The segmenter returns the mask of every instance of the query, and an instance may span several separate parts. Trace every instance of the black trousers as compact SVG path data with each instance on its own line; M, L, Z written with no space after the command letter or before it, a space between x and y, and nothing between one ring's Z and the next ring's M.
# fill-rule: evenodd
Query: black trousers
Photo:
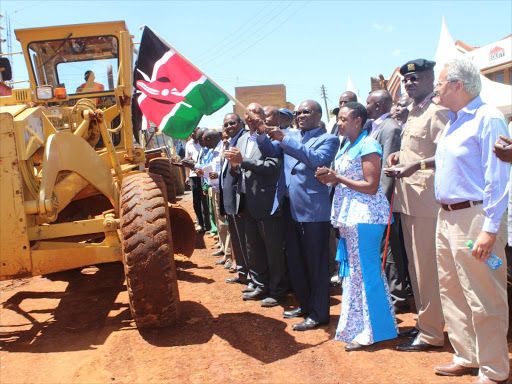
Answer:
M385 265L385 271L389 286L391 296L395 307L408 307L408 298L410 289L407 258L403 241L403 235L401 229L400 213L393 213L394 221L390 228L389 242L387 250L387 255ZM386 238L386 229L381 245L381 254L383 258Z
M197 219L198 225L205 229L207 231L211 229L209 209L207 196L203 194L201 178L196 176L197 177L190 177L190 182L193 198L193 205L194 209Z
M284 239L284 233L283 218L280 216L257 219L254 218L246 212L245 219L245 232L247 243L247 256L251 280L255 286L269 293L271 297L277 298L285 296L288 289L286 274L286 266L285 255L283 247Z
M329 320L329 235L330 225L329 221L321 222L297 222L292 219L289 204L289 200L285 198L283 205L283 213L286 224L285 244L290 282L301 308L312 319L326 324Z
M234 257L237 267L238 276L243 279L249 279L249 270L247 258L246 240L245 231L245 218L243 214L241 215L235 214L237 215L227 215L228 223L228 227L230 232L232 253Z

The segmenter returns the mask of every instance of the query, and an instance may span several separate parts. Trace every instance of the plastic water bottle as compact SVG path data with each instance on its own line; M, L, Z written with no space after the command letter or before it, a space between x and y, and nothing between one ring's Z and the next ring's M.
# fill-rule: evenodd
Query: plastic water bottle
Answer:
M493 270L495 270L499 268L502 264L502 260L497 256L493 253L491 253L490 257L485 261L484 262L487 266ZM470 251L472 251L474 245L473 241L469 240L466 245L470 248Z

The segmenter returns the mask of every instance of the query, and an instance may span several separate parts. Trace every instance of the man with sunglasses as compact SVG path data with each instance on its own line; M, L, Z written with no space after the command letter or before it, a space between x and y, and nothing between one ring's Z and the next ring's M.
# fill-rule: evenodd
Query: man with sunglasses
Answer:
M399 351L424 351L442 347L444 343L444 322L441 304L437 271L435 240L438 206L434 196L434 171L426 169L425 160L435 155L437 144L441 136L442 131L449 120L447 109L436 105L432 102L434 84L434 70L435 62L423 59L406 62L400 69L406 92L413 101L406 124L403 130L400 151L392 154L387 158L388 166L400 165L402 171L391 175L397 178L395 193L395 205L400 211L406 251L409 263L409 274L418 315L416 328L399 333L401 337L415 337L412 341L396 346ZM420 169L417 173L411 164L419 164Z
M339 138L322 132L319 126L323 110L317 101L308 100L301 103L297 109L296 116L300 131L285 133L279 129L267 127L261 118L248 117L247 121L249 125L258 131L257 143L263 156L282 158L283 164L273 204L272 215L281 209L286 224L285 243L290 281L300 306L296 309L283 312L284 318L295 318L308 317L303 321L292 326L295 331L304 331L312 329L329 322L329 234L330 204L328 187L314 178L318 167L329 166L339 147Z
M247 262L247 253L245 237L245 224L243 214L244 197L241 193L237 177L232 175L230 162L224 159L221 168L221 173L219 178L220 184L220 200L221 204L220 211L222 215L227 215L229 232L231 237L232 253L235 259L237 272L236 276L231 278L227 278L225 282L233 284L235 283L246 284L249 282L249 270ZM224 131L229 138L229 148L236 148L240 138L247 133L244 128L244 123L238 114L230 113L224 117L223 125ZM226 149L223 156L226 157L226 152L230 149Z

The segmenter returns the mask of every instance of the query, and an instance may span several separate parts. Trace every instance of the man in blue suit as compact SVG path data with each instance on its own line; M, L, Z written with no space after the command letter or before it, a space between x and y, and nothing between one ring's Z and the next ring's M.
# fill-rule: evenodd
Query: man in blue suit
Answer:
M329 248L329 222L331 206L329 198L328 187L318 181L314 175L318 167L329 166L335 156L340 144L338 137L323 132L319 125L322 113L321 106L316 101L308 100L301 103L296 113L299 131L285 133L277 128L267 128L260 118L249 118L247 123L258 130L257 142L261 153L266 157L283 158L284 162L277 188L272 210L272 214L281 209L286 222L285 246L287 257L290 281L300 305L297 309L283 312L285 318L308 317L303 321L293 326L294 330L303 332L329 322L329 272L328 268Z

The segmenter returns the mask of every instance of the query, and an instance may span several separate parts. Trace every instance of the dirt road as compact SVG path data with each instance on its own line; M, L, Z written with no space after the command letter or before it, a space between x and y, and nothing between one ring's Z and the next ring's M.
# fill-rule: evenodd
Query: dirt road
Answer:
M331 290L331 321L328 326L304 333L293 332L291 325L298 321L282 319L282 311L296 305L291 295L283 306L264 309L256 302L241 301L240 285L225 284L224 279L231 275L225 270L213 264L215 258L211 256L212 239L205 236L198 238L196 251L191 258L177 261L182 313L180 322L175 328L138 331L131 320L121 263L108 264L23 280L1 282L0 335L0 383L267 383L470 383L474 377L450 378L434 376L433 366L451 361L451 349L448 345L440 351L425 353L400 353L393 349L398 340L380 343L366 351L346 353L344 343L333 340L339 314L341 297L338 287ZM411 314L398 315L401 329L415 324ZM191 211L191 203L186 196L182 204Z

